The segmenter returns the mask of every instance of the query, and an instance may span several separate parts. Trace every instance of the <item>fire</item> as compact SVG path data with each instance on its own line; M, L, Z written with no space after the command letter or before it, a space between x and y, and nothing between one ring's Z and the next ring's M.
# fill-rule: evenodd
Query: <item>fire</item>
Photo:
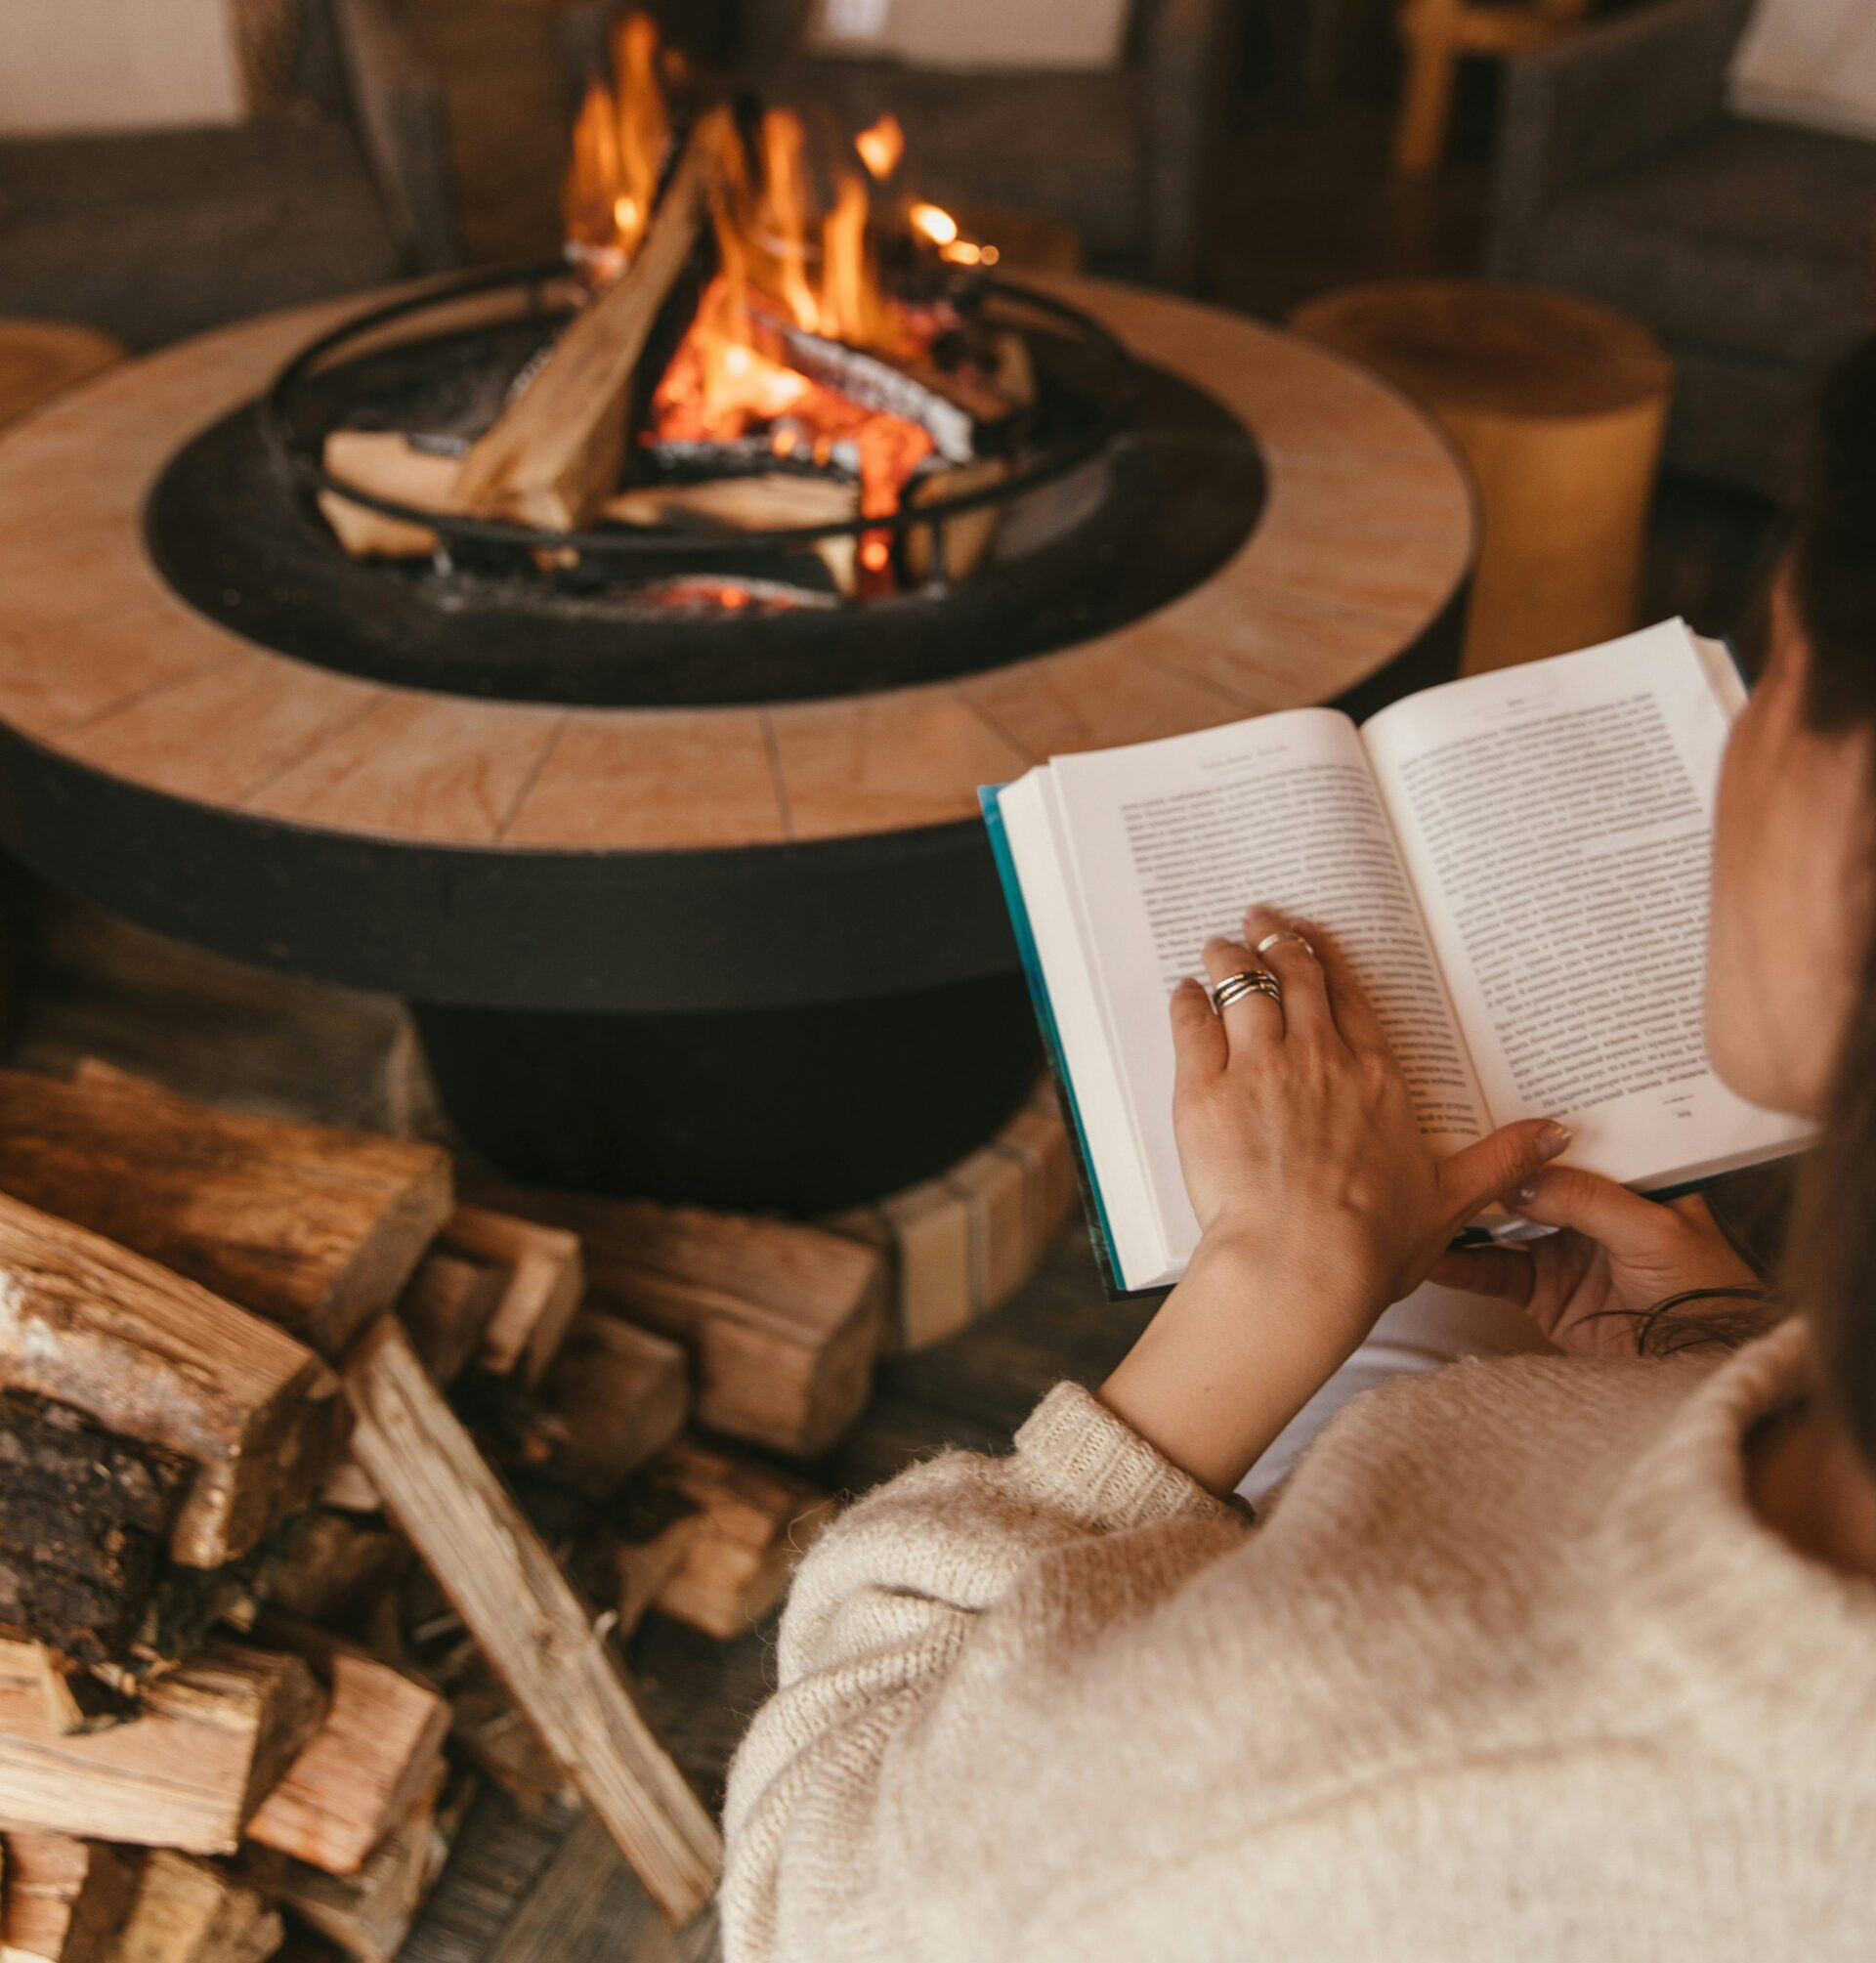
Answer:
M883 182L893 176L904 153L905 140L903 128L895 116L887 112L874 124L854 137L854 147L874 180Z
M880 518L896 511L911 478L934 451L933 438L918 422L862 405L791 364L787 336L802 332L895 360L919 360L951 318L940 302L915 306L889 299L880 287L874 207L905 153L905 132L889 114L857 135L844 162L811 156L803 122L789 111L771 109L760 118L751 157L738 141L717 161L711 205L717 266L679 347L654 393L644 442L765 442L778 457L841 469L859 479L861 515ZM671 117L661 87L658 32L648 18L634 14L618 28L613 49L618 94L595 79L577 118L564 199L569 251L607 277L623 270L647 233L671 143ZM957 221L933 204L900 207L915 237L953 264L993 264L996 250L964 240ZM875 532L860 540L860 564L877 577L889 568L889 540Z
M614 63L619 85L618 96L597 76L590 84L575 126L572 156L563 193L564 230L571 249L609 272L620 271L640 242L654 205L670 134L669 119L659 76L659 44L656 26L647 16L625 16L614 33Z

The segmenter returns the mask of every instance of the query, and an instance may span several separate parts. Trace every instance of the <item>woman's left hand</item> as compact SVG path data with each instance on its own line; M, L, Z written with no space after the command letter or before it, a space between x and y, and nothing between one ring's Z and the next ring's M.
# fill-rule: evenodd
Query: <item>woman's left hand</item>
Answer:
M1422 1136L1405 1082L1377 1017L1333 941L1318 928L1299 928L1267 908L1254 907L1245 917L1243 941L1214 941L1204 957L1213 986L1236 971L1265 968L1278 978L1282 1004L1255 992L1215 1014L1205 988L1187 981L1170 1005L1177 1063L1173 1119L1185 1179L1203 1236L1185 1276L1100 1395L1164 1452L1216 1491L1226 1491L1366 1335L1384 1306L1420 1285L1456 1231L1493 1199L1521 1184L1568 1146L1569 1132L1546 1119L1510 1125L1441 1161Z

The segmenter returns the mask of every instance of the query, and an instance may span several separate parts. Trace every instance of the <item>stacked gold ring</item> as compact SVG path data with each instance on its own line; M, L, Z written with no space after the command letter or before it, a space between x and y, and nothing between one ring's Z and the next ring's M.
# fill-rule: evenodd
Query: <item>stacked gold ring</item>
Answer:
M1211 992L1211 999L1215 1012L1220 1013L1233 1003L1255 994L1261 994L1280 1005L1282 1001L1280 985L1274 975L1263 969L1248 969L1234 972L1217 983Z

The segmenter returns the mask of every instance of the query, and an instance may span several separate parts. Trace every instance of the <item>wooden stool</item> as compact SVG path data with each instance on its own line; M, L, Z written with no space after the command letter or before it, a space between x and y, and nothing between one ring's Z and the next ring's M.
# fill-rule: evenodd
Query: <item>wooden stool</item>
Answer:
M0 319L0 426L7 424L59 392L123 360L126 352L120 343L97 329L79 323L26 319Z
M1479 280L1393 280L1352 288L1306 303L1291 319L1296 331L1379 371L1437 417L1471 465L1478 491L1482 533L1462 661L1468 672L1537 659L1608 639L1634 627L1642 545L1672 383L1672 363L1643 327L1601 306L1557 291Z
M1457 63L1462 55L1504 56L1550 40L1585 17L1591 0L1496 0L1496 4L1479 4L1479 0L1405 0L1398 26L1409 57L1394 143L1394 168L1405 174L1423 174L1436 168L1446 147Z

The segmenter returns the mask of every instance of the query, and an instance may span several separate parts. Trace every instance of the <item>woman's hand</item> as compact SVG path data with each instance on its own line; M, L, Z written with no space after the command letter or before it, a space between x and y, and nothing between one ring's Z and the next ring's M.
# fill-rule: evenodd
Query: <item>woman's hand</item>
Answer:
M1177 1064L1173 1114L1182 1166L1203 1237L1185 1277L1100 1395L1173 1461L1216 1491L1227 1491L1368 1332L1382 1308L1419 1284L1464 1221L1567 1147L1569 1133L1543 1119L1507 1127L1442 1162L1431 1154L1417 1125L1406 1086L1374 1011L1330 938L1258 907L1246 914L1243 942L1215 941L1204 957L1213 986L1236 971L1265 968L1279 979L1282 1005L1256 992L1214 1014L1206 989L1188 982L1173 994L1171 1009ZM1270 935L1284 935L1259 956L1251 951Z
M1651 1202L1607 1179L1575 1169L1557 1168L1545 1173L1510 1200L1516 1213L1559 1231L1523 1246L1455 1250L1440 1259L1431 1278L1452 1287L1502 1297L1521 1304L1557 1346L1577 1354L1632 1358L1650 1310L1674 1298L1757 1290L1760 1279L1723 1236L1704 1201L1694 1196L1666 1204ZM1688 1302L1685 1313L1699 1315L1703 1302Z

